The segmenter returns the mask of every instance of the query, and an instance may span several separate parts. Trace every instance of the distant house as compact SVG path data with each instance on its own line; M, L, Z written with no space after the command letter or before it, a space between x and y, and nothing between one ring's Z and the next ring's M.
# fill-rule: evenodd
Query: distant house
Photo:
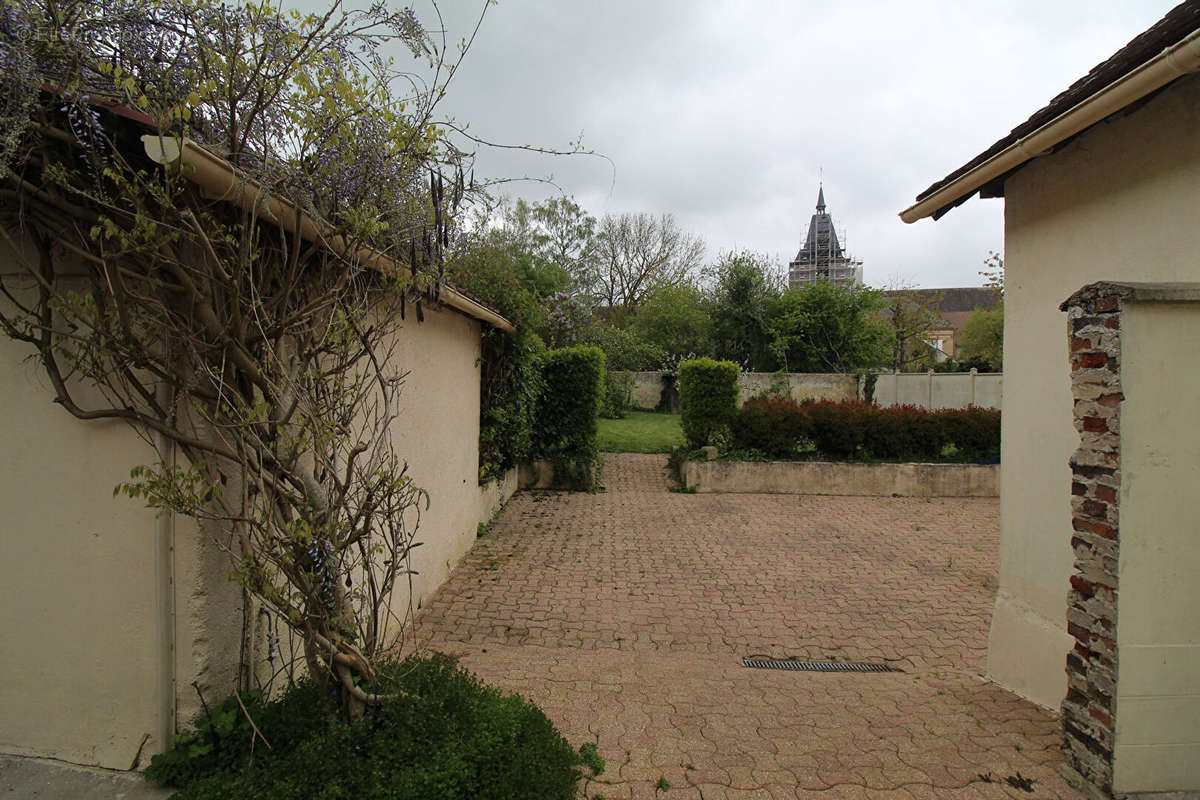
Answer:
M819 280L825 280L840 284L861 285L863 281L862 262L847 255L837 235L831 216L827 211L822 187L820 186L815 212L811 217L806 237L796 256L789 264L789 288L797 288Z
M959 287L952 288L888 290L883 293L889 301L909 302L936 315L943 324L937 327L930 327L921 338L932 351L934 360L938 362L958 356L962 331L975 311L991 309L1000 301L1000 294L996 289L985 287Z
M1200 790L1200 619L1196 613L1200 552L1194 504L1200 472L1200 428L1190 376L1195 357L1165 357L1196 345L1196 316L1178 302L1171 308L1177 329L1149 338L1144 327L1107 327L1109 339L1126 338L1125 347L1150 348L1153 341L1183 343L1140 358L1128 351L1117 361L1099 354L1069 366L1068 320L1058 306L1082 288L1100 281L1185 282L1200 281L1200 2L1193 0L1176 8L975 158L927 188L901 216L905 222L939 217L974 196L1005 198L1005 370L1002 470L1000 578L989 642L988 674L993 680L1043 705L1063 709L1071 764L1100 796L1139 792ZM1120 408L1120 433L1101 422L1076 421L1074 391L1093 364L1113 370L1137 362L1143 379L1102 397ZM1124 441L1112 464L1082 468L1103 480L1104 501L1088 504L1093 489L1074 481L1071 463L1089 442ZM1100 545L1114 552L1101 575L1082 578L1075 562ZM1137 559L1153 559L1153 581L1116 585L1116 573L1138 566ZM1119 595L1122 613L1089 622L1096 603L1116 603ZM1094 513L1110 500L1114 505L1101 523L1080 522L1079 509ZM1153 489L1158 493L1151 515L1132 514ZM1180 403L1193 410L1172 428L1166 421ZM1168 296L1139 290L1128 297ZM1132 403L1141 416L1125 418Z

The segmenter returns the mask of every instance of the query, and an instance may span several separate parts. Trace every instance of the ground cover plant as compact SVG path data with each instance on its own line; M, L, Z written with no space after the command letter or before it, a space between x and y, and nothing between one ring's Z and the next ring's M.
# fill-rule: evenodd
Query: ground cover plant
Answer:
M732 447L736 450L752 451L779 459L820 458L836 460L952 462L996 462L1000 453L1000 411L977 408L930 410L910 406L880 407L864 402L796 402L780 396L747 399L732 422Z
M598 758L574 751L541 711L523 699L487 686L444 655L381 663L378 669L380 686L392 697L358 725L346 724L329 692L305 680L279 699L268 703L259 695L230 698L198 721L193 731L178 736L173 751L156 757L146 775L164 785L182 788L176 800L225 800L231 796L251 800L297 800L345 798L403 800L450 800L459 798L566 799L574 797L584 769L593 774L604 769Z
M597 441L600 452L623 453L669 453L676 447L682 447L685 443L679 415L639 411L628 411L623 419L599 419Z

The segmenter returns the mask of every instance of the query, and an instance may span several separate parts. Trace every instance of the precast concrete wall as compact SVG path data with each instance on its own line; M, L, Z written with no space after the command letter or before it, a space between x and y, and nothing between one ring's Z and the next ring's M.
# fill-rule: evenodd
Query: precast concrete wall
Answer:
M910 405L928 409L963 408L970 406L995 409L1001 409L1003 392L1003 375L999 373L936 373L931 371L923 373L884 373L877 377L874 392L874 402L880 406Z

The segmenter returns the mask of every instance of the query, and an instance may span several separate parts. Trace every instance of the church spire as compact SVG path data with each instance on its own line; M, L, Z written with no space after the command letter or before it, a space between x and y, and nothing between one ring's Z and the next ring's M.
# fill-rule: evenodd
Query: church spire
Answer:
M824 213L826 207L824 198L823 193L823 186L819 186L819 191L816 209L818 213Z

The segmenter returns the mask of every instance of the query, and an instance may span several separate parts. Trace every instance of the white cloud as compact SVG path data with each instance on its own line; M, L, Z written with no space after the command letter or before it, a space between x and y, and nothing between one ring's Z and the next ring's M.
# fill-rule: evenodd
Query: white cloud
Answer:
M974 285L987 250L1002 248L1002 200L973 200L938 221L903 225L896 215L926 186L973 157L1169 10L1172 0L1095 0L1084 8L1072 0L861 2L747 2L608 0L602 3L503 0L490 9L445 103L444 111L469 124L476 135L507 143L563 147L583 133L585 145L612 159L539 157L503 150L480 149L476 174L497 177L549 175L594 214L629 211L673 212L684 227L704 237L711 253L742 246L790 259L804 234L822 174L830 211L872 283L880 284L898 272L920 286ZM451 42L468 36L483 3L454 0L442 8ZM537 198L554 191L542 184L510 184L511 193ZM414 5L422 21L435 20L424 0Z

